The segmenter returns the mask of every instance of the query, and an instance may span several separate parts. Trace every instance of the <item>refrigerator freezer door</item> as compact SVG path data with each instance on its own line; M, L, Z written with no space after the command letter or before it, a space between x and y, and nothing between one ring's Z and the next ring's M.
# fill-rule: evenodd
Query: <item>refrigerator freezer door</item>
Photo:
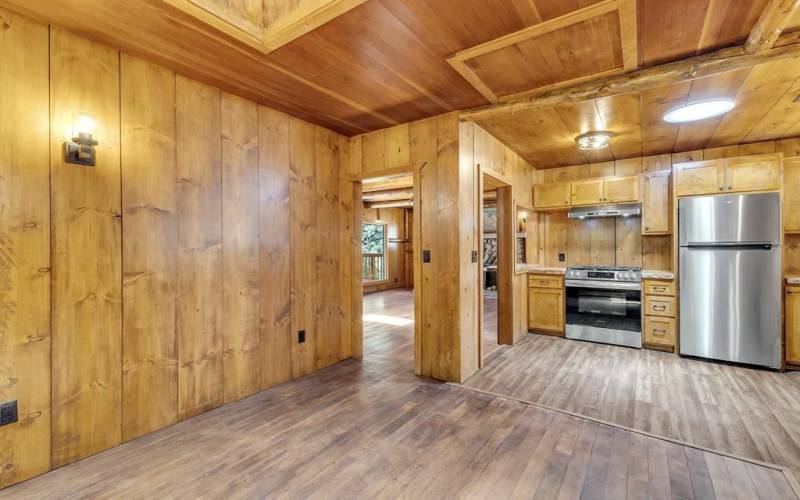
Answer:
M780 245L781 223L780 197L778 193L758 193L756 194L742 194L707 196L679 199L679 239L681 247L690 244L761 242L769 242Z
M781 364L781 268L780 247L761 249L684 248L680 248L680 354L778 368Z

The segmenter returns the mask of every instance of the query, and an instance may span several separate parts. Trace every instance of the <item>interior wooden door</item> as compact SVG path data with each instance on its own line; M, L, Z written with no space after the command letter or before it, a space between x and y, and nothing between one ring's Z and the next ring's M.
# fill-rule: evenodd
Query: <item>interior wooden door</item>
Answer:
M617 203L634 202L639 201L639 176L627 176L623 177L617 177L604 179L603 186L603 201L610 203Z
M603 179L588 179L590 180L575 181L571 183L571 201L572 205L592 205L602 203L604 196L604 183Z
M725 178L725 190L734 192L779 190L781 181L780 160L777 156L764 157L760 156L753 157L726 159Z
M642 182L642 234L670 234L670 195L669 191L670 183L670 171L664 171L662 172L653 172L644 174Z
M724 162L721 160L712 160L708 161L703 161L679 164L675 168L675 187L677 196L687 196L718 193L723 191L724 187Z

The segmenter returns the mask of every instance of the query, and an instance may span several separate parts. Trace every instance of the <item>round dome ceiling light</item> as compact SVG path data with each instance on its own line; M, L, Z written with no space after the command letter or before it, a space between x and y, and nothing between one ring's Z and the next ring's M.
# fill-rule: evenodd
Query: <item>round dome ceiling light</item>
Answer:
M592 150L601 149L607 147L611 134L603 131L596 131L582 134L574 138L579 149L584 150Z
M697 102L685 105L674 109L665 114L663 120L669 123L683 123L696 121L721 115L730 111L735 107L735 101L728 99L716 99L705 101Z

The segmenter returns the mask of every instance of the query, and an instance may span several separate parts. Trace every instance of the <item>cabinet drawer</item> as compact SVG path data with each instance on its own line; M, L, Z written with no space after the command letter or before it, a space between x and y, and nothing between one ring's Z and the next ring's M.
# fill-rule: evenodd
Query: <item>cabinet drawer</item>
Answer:
M556 275L529 275L528 280L529 287L536 288L548 288L559 289L563 288L563 277Z
M658 280L644 280L644 294L647 295L670 296L675 296L675 285L674 281Z
M676 322L674 318L651 316L645 316L644 323L644 342L647 344L658 344L656 345L675 347L676 332L675 328Z
M645 303L644 314L649 315L667 317L675 317L675 297L645 296Z

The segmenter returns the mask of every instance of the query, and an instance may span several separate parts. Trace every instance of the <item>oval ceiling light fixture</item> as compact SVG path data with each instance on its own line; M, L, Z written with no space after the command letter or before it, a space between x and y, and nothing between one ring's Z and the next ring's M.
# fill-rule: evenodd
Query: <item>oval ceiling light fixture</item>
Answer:
M592 150L601 149L607 147L611 135L609 132L601 131L595 131L593 132L588 132L580 135L575 138L575 141L579 149L584 150Z
M691 103L674 109L666 113L663 118L667 123L680 123L691 122L721 115L730 111L735 107L735 102L730 99L715 99L704 101Z

